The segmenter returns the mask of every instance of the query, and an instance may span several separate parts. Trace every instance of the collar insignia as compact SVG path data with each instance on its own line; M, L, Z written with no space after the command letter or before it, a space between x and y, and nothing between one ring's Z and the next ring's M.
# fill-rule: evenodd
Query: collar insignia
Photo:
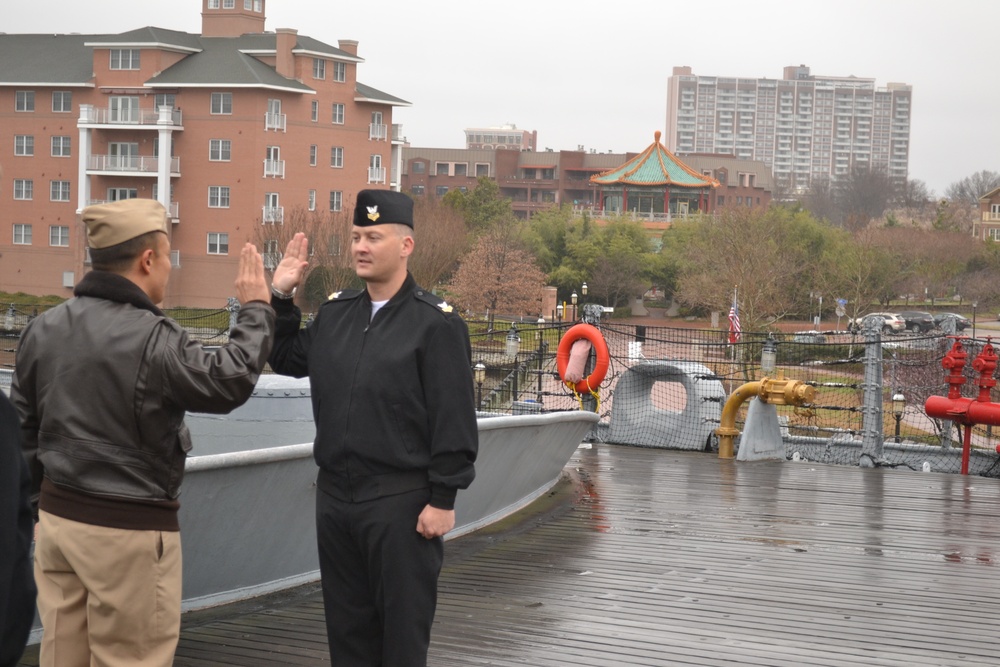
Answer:
M378 209L377 205L373 206L366 206L368 212L367 217L374 222L377 221L380 216L377 209Z
M453 311L453 307L448 304L444 301L442 301L438 306L442 311L446 313L450 313Z
M336 299L340 296L341 292L342 291L338 291L331 293L328 298L330 300Z

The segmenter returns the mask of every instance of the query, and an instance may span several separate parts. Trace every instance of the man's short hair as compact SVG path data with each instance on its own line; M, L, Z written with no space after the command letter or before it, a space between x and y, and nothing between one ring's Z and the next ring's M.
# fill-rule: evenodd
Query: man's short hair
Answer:
M152 231L115 245L104 248L91 248L90 253L92 268L96 270L100 270L118 273L123 273L129 270L134 262L145 250L151 249L158 253L159 247L159 237L164 235L158 231Z

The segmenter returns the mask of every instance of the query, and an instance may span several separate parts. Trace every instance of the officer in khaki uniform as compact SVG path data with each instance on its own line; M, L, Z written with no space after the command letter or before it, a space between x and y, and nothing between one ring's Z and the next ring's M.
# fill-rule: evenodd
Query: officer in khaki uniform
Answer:
M453 528L456 492L472 483L478 443L468 331L464 321L444 302L417 285L406 267L413 245L413 201L403 193L367 189L358 195L352 232L351 257L357 274L367 289L337 292L323 305L308 328L300 329L301 314L291 297L304 272L308 258L307 241L301 233L292 239L272 281L272 304L278 314L276 342L269 362L277 373L310 377L316 432L314 455L319 467L316 512L319 553L331 664L337 667L425 667L443 554L442 537Z
M244 403L250 396L273 343L274 319L260 255L249 242L242 250L235 290L243 305L228 343L214 350L205 349L155 305L163 300L171 269L168 219L164 207L154 200L132 199L88 207L83 212L93 268L74 289L74 298L32 320L21 335L10 395L21 417L25 456L31 470L39 521L34 568L43 633L39 663L44 667L170 667L179 636L182 564L178 519L180 486L191 441L183 420L186 410L225 413Z

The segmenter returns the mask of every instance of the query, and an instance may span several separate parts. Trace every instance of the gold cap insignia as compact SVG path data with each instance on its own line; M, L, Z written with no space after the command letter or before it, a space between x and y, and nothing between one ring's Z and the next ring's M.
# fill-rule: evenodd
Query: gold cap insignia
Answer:
M380 216L378 212L378 206L377 205L373 206L366 206L368 213L367 218L373 221L377 221Z

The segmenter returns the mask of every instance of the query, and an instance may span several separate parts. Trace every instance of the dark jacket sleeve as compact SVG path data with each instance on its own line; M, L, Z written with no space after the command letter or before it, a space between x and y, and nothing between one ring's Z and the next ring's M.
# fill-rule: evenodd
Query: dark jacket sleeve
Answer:
M27 335L35 322L29 322L22 333L19 341L10 395L14 406L20 417L21 441L23 457L28 467L30 486L30 495L32 506L36 508L43 474L43 470L38 457L38 437L40 418L33 406L37 406L35 379L35 367L25 359L33 359L34 355L24 353L33 343L33 337Z
M251 396L257 380L263 370L273 343L275 327L275 312L267 303L253 301L244 305L240 310L235 327L231 330L228 343L214 349L205 348L200 342L191 339L183 329L171 321L156 335L165 335L175 339L162 346L164 362L163 376L167 395L174 404L187 410L211 413L226 413L245 403ZM150 347L155 350L160 344L153 342Z
M18 415L6 396L0 391L0 667L12 667L18 663L29 635L34 618L36 593L30 555L34 526L33 514L29 501L30 480L20 444Z
M275 342L268 361L274 373L296 377L305 377L308 373L308 354L313 333L322 313L321 309L312 325L303 329L301 325L301 312L291 299L281 299L273 298L272 303L277 315Z
M431 506L442 509L453 509L457 490L469 487L475 476L474 464L478 450L478 429L475 411L474 389L471 368L471 347L466 323L458 316L446 317L447 324L439 328L431 339L421 364L431 432L431 460L429 470L429 480L431 484Z

